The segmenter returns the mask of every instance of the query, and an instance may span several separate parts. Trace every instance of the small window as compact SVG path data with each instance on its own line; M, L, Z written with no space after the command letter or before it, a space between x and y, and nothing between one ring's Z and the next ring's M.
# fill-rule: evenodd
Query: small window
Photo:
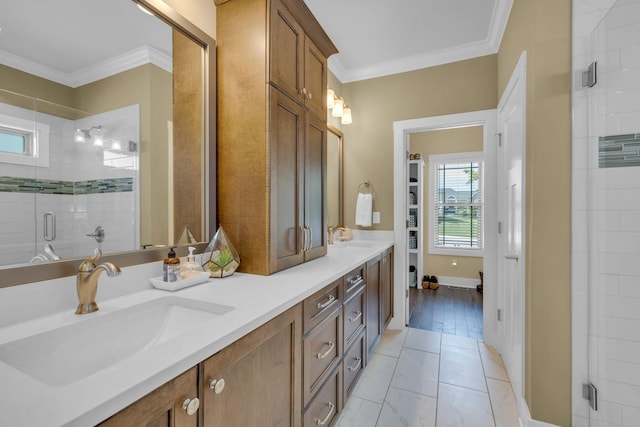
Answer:
M483 166L482 153L458 153L460 154L436 155L429 157L430 176L429 217L431 235L429 239L429 249L430 253L447 255L482 256L483 242Z
M18 130L0 127L0 152L29 156L30 156L33 151L32 143L33 139L31 133Z
M49 125L24 118L33 113L16 107L12 115L0 113L0 163L28 166L49 167L49 137L50 127Z

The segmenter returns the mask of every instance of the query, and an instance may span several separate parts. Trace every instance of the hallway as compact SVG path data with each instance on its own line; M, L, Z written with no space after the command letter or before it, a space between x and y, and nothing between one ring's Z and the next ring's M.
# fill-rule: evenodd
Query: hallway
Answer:
M483 294L474 289L445 286L441 286L436 290L410 288L410 316L409 327L477 339L483 339Z
M371 357L362 378L354 390L337 423L336 427L446 427L462 426L485 427L513 427L518 425L515 397L501 359L492 347L487 346L480 340L411 328L402 331L387 330L381 342Z

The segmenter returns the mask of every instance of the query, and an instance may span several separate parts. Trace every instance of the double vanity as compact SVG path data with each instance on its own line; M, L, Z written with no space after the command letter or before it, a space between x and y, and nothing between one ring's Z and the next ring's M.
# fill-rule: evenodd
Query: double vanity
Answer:
M159 262L124 268L121 276L100 279L97 298L100 311L85 315L76 315L75 277L0 289L0 311L21 313L17 324L0 317L0 411L7 426L53 425L139 425L156 419L181 425L258 425L268 420L291 426L333 424L392 314L392 241L362 240L331 245L326 256L267 277L239 273L224 279L214 279L173 293L152 288L148 281L162 269ZM41 304L44 315L37 310Z

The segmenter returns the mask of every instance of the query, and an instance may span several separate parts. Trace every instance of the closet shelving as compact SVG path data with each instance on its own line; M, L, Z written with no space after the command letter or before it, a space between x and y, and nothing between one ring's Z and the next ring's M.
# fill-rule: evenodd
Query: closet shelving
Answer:
M416 275L409 273L410 281L410 286L416 286L420 289L423 273L423 253L424 243L423 239L424 197L424 159L417 159L415 160L408 160L408 181L407 185L408 197L407 216L408 224L407 231L408 235L407 238L409 266L415 266Z

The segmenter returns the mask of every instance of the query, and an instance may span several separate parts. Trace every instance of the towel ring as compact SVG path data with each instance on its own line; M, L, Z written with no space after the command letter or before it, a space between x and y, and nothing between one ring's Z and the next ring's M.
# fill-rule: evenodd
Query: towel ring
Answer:
M359 184L357 192L360 193L365 194L369 194L373 195L375 191L372 184L371 183L368 179L363 182ZM361 191L361 190L364 185L365 188L365 192Z

